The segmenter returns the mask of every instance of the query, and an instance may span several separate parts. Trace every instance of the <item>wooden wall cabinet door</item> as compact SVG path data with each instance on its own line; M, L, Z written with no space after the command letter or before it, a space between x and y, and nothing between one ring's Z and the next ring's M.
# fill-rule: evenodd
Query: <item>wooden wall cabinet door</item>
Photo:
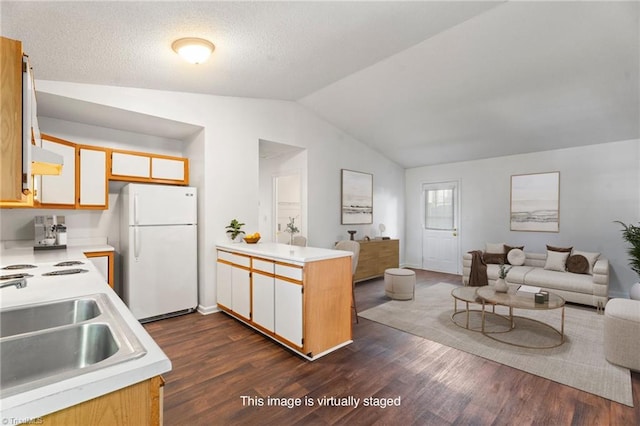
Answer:
M104 278L111 288L114 288L115 281L114 277L115 273L114 262L114 253L110 251L103 251L99 252L84 252L85 256L91 261L101 274Z
M43 135L42 144L42 148L61 155L64 162L61 175L44 175L39 178L40 184L38 189L37 200L41 203L40 207L61 208L75 208L76 201L76 147L73 143L45 135Z
M108 209L108 183L107 174L108 154L106 149L87 146L78 146L78 170L77 174L78 188L78 208L101 209Z
M23 201L22 185L23 173L22 152L23 142L22 111L23 76L22 65L23 61L22 42L0 37L0 75L2 87L0 94L1 105L0 112L0 120L2 131L2 136L0 140L0 193L0 201L19 203Z

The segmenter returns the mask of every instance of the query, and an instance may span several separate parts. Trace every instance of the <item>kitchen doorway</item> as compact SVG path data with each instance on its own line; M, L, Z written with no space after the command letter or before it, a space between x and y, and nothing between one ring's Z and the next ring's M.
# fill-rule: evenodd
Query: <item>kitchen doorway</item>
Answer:
M260 220L259 231L263 237L263 241L290 243L290 236L285 230L290 218L294 218L296 227L300 230L298 234L307 237L307 150L301 147L259 139L259 146L260 157L259 166L259 208Z
M284 175L274 177L274 204L275 210L274 214L275 222L275 228L274 232L277 242L284 243L288 243L290 239L290 234L286 232L287 224L294 220L294 224L298 229L302 229L301 188L301 181L300 174L294 174Z

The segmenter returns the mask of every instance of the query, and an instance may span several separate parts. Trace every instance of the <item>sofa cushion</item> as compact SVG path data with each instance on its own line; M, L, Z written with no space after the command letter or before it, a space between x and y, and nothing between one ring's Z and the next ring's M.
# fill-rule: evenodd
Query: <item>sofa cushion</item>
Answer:
M548 251L561 252L568 252L570 253L572 251L573 247L557 247L548 245L546 246Z
M505 257L504 253L484 253L483 255L483 259L486 264L504 264L505 262Z
M570 272L580 274L589 274L589 262L586 257L579 254L575 254L568 257L566 265L567 265L567 271Z
M511 251L517 249L522 250L520 251L524 250L524 246L510 246L505 244L504 247L506 264L511 264L511 262L509 260L508 256Z
M528 266L513 266L507 275L506 281L509 283L518 284L524 284L525 276L535 268ZM487 266L487 276L489 280L494 280L498 279L499 273L499 265L491 264Z
M538 268L534 268L529 272L526 275L524 284L534 286L545 288L551 290L555 289L578 293L593 294L593 281L591 275L569 273L571 272L559 273L556 271L547 270Z
M505 247L504 243L486 243L485 246L485 253L500 253L504 254L505 252Z
M544 268L546 270L564 272L566 271L566 263L569 256L571 252L547 251L547 257Z
M580 251L574 251L573 254L578 255L580 255L586 258L588 262L589 266L587 274L593 275L593 268L595 263L599 257L601 253L596 253Z
M507 256L507 260L509 264L516 266L523 266L526 258L525 253L521 250L523 249L515 248L508 251Z

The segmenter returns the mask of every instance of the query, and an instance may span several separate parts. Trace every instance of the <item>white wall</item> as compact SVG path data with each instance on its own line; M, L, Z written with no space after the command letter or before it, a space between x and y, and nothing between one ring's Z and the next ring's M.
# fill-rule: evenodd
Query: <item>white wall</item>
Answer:
M247 223L247 229L259 229L259 170L258 141L262 139L306 148L309 161L307 178L308 202L308 237L318 247L332 247L334 241L347 237L346 228L360 228L359 232L370 231L371 226L350 227L340 226L340 168L347 168L374 174L374 228L381 222L385 223L388 235L402 238L404 226L404 169L338 129L330 125L296 103L281 101L224 97L206 95L38 80L37 84L40 91L197 125L204 127L204 140L190 153L190 157L203 147L204 174L203 187L199 189L203 204L199 225L199 236L201 247L200 309L206 311L215 308L215 242L226 240L225 227L233 217Z
M638 278L629 268L619 225L614 220L636 223L640 218L639 174L640 154L640 140L632 140L573 148L410 169L406 170L406 263L420 267L422 254L421 227L421 187L423 183L456 180L460 181L460 203L461 217L459 230L461 254L473 249L483 249L486 242L502 242L512 245L525 245L526 251L545 252L547 244L572 247L584 251L599 252L610 260L611 273L610 296L628 297L628 289ZM560 171L560 233L522 232L510 231L510 175L537 172Z

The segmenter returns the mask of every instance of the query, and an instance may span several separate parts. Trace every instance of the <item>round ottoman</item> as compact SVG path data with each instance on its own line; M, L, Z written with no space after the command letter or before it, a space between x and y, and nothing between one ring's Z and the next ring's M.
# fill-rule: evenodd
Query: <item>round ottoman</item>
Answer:
M385 285L385 294L392 299L399 300L409 300L414 298L415 294L415 287L416 279L415 272L408 269L395 268L385 269L384 279Z
M613 298L606 304L604 316L604 350L606 359L611 363L625 367L640 372L640 301L620 298Z

